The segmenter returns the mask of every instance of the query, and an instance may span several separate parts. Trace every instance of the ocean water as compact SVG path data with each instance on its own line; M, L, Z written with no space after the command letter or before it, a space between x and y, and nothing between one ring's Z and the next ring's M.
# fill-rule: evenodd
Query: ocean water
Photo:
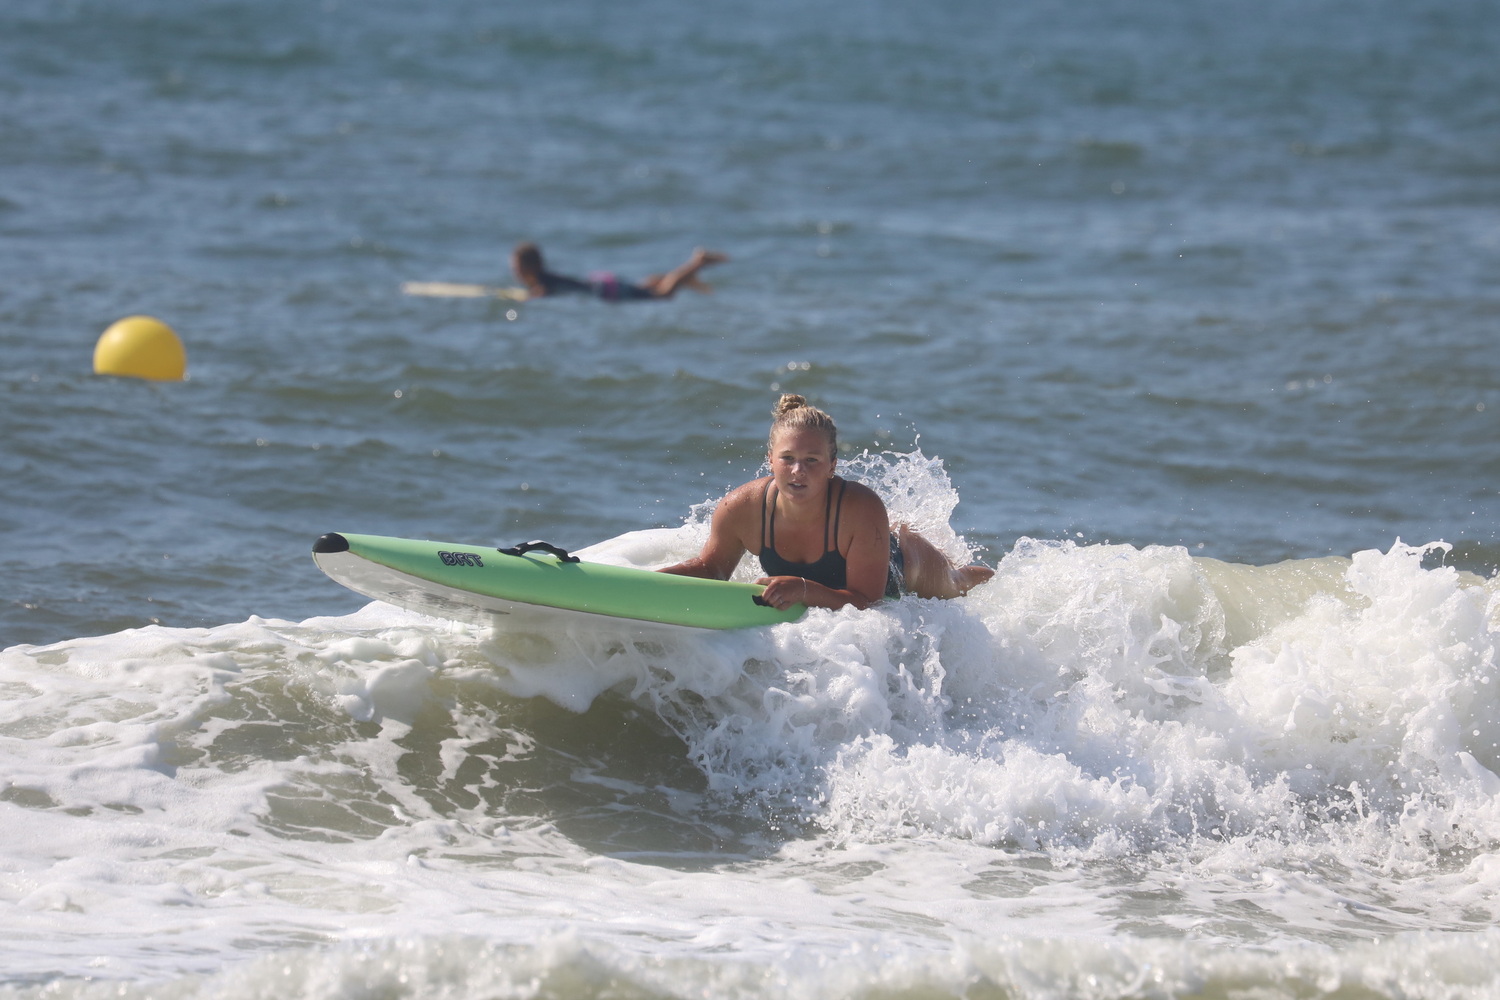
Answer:
M1494 447L1500 411L1500 23L1480 0L1018 2L677 4L10 0L0 18L0 766L0 996L412 998L1500 998L1500 463ZM760 471L770 407L780 391L801 392L839 419L843 466L954 555L995 565L995 579L957 602L904 600L751 632L663 637L619 629L461 626L366 601L325 579L308 556L313 538L334 529L502 545L540 537L621 565L659 565L696 551L712 499ZM701 244L729 253L706 294L642 305L403 296L404 281L509 282L506 253L526 238L565 273L663 271ZM186 343L189 380L167 385L91 374L94 340L133 313L162 318Z

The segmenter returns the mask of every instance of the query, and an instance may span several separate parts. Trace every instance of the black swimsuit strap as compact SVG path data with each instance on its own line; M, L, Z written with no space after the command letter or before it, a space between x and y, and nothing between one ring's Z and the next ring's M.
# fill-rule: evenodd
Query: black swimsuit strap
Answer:
M827 511L825 515L825 541L824 552L836 550L837 546L838 532L846 483L841 479L837 507L832 508L832 489L829 490L828 500L832 514L832 534L830 540L829 533L829 519Z
M774 552L774 546L769 544L767 528L767 509L774 480L768 480L763 493L761 515L760 541L762 551L771 548Z
M837 505L834 505L833 490L829 488L825 500L825 524L823 552L836 551L838 534L846 483L841 479ZM768 482L763 497L761 515L761 536L762 548L775 552L774 528L776 513L774 502L771 498L771 491L774 485L774 481ZM769 520L767 514L768 504L770 508Z

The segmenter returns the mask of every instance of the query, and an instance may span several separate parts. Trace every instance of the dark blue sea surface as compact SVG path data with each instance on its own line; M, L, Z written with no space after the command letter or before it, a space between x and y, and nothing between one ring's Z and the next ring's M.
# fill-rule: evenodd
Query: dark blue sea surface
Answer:
M543 530L582 543L645 524L664 524L753 471L774 384L829 408L857 447L921 447L945 460L963 495L959 526L997 559L1020 534L1201 546L1203 553L1252 563L1443 539L1480 566L1496 559L1493 336L1499 304L1500 97L1493 21L1480 3L1085 4L759 5L692 13L674 5L137 4L24 2L8 7L0 68L0 330L6 354L4 557L13 589L0 624L10 641L50 640L155 618L178 625L341 605L300 559L307 537L334 526L491 539ZM649 307L404 298L406 279L509 283L505 253L522 238L540 242L557 268L638 276L672 267L697 244L730 252L713 294ZM122 385L89 374L91 343L115 318L157 315L185 339L191 384Z

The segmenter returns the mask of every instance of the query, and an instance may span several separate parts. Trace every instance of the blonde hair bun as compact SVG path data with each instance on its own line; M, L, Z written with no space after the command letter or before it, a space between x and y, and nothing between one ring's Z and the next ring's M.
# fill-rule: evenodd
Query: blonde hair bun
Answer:
M819 409L810 405L804 396L788 393L782 395L773 409L773 420L768 441L768 451L773 448L776 434L783 429L803 430L808 429L819 431L827 435L831 457L837 454L837 428L831 416Z
M787 393L782 395L772 410L773 417L779 418L790 411L807 405L806 398L798 394Z

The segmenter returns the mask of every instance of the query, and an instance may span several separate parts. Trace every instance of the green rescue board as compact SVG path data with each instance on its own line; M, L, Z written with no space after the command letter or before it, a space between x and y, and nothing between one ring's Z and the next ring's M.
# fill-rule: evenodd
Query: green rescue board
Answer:
M700 579L585 561L545 542L531 542L505 549L481 546L348 533L328 533L313 544L314 562L332 579L357 593L420 613L482 625L504 624L508 616L565 618L576 622L612 620L678 629L718 630L756 627L797 620L807 611L802 604L783 611L759 603L761 585Z

